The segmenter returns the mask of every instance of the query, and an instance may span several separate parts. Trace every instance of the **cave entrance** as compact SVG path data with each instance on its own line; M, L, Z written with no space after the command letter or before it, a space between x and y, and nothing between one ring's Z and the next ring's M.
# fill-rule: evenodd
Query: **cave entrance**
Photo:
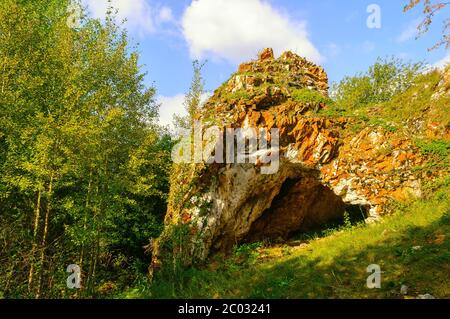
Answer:
M362 205L348 205L327 186L320 184L316 176L305 176L298 178L289 178L285 180L281 187L279 192L272 201L270 208L266 209L262 214L251 226L249 231L242 242L248 242L282 240L287 240L294 234L316 231L320 231L332 227L337 227L345 222L344 216L348 216L349 221L353 224L357 222L363 221L368 217L369 207Z

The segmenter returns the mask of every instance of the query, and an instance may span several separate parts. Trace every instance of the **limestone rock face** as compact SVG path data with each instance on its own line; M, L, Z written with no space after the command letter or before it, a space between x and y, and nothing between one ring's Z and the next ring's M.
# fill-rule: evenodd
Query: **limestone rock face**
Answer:
M263 163L217 163L177 164L174 168L165 229L154 245L152 269L158 268L166 262L176 257L186 265L203 260L215 252L228 250L238 243L271 239L286 238L294 232L310 230L341 218L345 211L356 210L368 221L375 220L386 211L386 206L390 200L421 196L421 179L412 168L425 163L409 137L397 132L389 132L380 127L369 127L354 129L353 119L321 117L316 113L328 103L328 77L323 69L291 52L285 52L276 60L271 49L264 49L257 60L242 64L234 75L218 89L206 104L198 118L205 127L235 128L248 127L254 128L279 129L279 168L275 174L261 174Z

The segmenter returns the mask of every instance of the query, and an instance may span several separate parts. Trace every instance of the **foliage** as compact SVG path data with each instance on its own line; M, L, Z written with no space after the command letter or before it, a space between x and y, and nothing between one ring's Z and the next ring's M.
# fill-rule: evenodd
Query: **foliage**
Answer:
M229 101L234 100L249 100L253 97L252 96L247 90L243 89L230 93L226 94L224 94L225 99Z
M416 139L415 142L416 146L418 146L422 154L430 158L434 166L441 167L445 169L450 165L450 142L445 140L432 140Z
M188 92L185 96L184 106L187 113L187 116L174 115L174 123L177 128L186 130L190 131L193 127L196 116L198 116L201 109L202 103L202 98L204 94L204 82L202 74L202 70L205 64L201 63L197 60L193 60L193 76L190 88Z
M234 247L233 253L235 258L239 261L237 262L243 262L243 261L247 264L251 264L255 262L259 256L259 250L262 246L263 245L259 242L254 242L256 243L249 243Z
M447 92L449 88L446 79L446 70L431 69L413 76L410 85L405 89L388 98L361 99L368 94L360 94L361 87L357 85L349 85L349 78L352 83L361 83L365 81L369 72L364 73L345 79L339 83L334 85L335 91L338 87L339 96L337 100L336 91L333 95L335 99L334 103L330 103L320 111L321 115L333 117L345 116L352 119L352 124L348 127L352 133L357 133L363 128L368 126L379 126L390 132L400 131L421 138L426 137L429 123L443 132L450 122L450 96Z
M417 140L416 143L419 147L421 150L423 154L428 155L432 154L433 155L437 155L443 157L445 157L449 155L450 147L450 142L449 142L445 140L433 140L429 142L428 142L421 140Z
M317 111L321 105L324 105L332 103L331 99L327 97L324 96L318 92L317 91L303 88L304 89L296 89L292 90L291 95L292 99L295 101L313 106Z
M359 109L378 103L387 102L400 93L408 89L413 84L415 79L420 73L423 68L423 63L406 63L397 58L383 59L379 58L374 65L370 66L367 72L345 77L341 82L333 85L332 90L332 96L336 103L336 108L352 111Z
M3 0L0 5L0 83L0 212L0 235L1 249L0 290L5 298L18 297L48 298L63 297L95 297L114 285L110 280L116 276L118 266L129 269L147 263L149 258L144 255L142 246L148 243L149 238L159 236L165 210L172 141L168 135L155 124L157 109L154 99L155 89L143 87L144 75L139 70L137 53L129 50L127 36L116 23L111 9L105 22L83 18L79 27L72 29L68 23L67 0L42 0L39 6L29 1ZM72 291L66 287L66 266L77 263L82 269L82 291Z
M442 83L443 76L440 71L436 70L418 76L411 87L405 91L397 95L388 102L377 105L372 110L368 110L368 115L376 115L387 120L403 124L411 124L418 119L426 119L435 122L439 122L445 125L450 118L449 109L450 96L447 94L436 95L436 89L440 83Z

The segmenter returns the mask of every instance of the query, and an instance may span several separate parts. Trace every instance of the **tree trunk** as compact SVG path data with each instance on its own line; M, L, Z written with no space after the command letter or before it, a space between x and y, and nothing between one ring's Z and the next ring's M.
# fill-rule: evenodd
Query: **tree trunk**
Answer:
M87 222L88 214L90 203L90 197L92 182L92 170L90 170L88 188L86 197L85 208L83 224L83 229L86 234L87 226ZM79 261L80 273L82 280L82 284L86 278L84 278L83 273L83 266L85 251L85 244L84 240L83 240L80 251ZM84 287L84 285L81 286Z
M47 207L45 215L44 228L41 245L40 266L40 270L39 283L37 288L36 299L39 299L41 294L42 285L43 281L45 257L46 253L48 233L49 218L51 210L51 204L53 189L53 174L50 179L48 190Z
M87 277L86 282L86 288L88 292L88 293L92 294L92 290L94 285L93 277L94 272L95 273L94 269L95 253L95 245L94 247L95 242L90 243L90 253L89 268ZM99 206L98 208L98 203L96 203L93 209L93 221L95 229L97 235L97 229L98 225L97 224L98 220L97 219ZM95 198L98 199L99 191L99 178L97 175L97 179L95 191Z
M40 186L39 189L36 202L35 213L34 223L33 230L33 236L32 247L30 257L30 266L28 278L28 289L31 293L33 282L35 257L37 245L37 235L39 226L40 214L41 196L42 194Z
M4 94L5 86L6 70L7 62L7 58L5 55L3 69L2 78L1 93ZM8 35L8 40L11 36L11 33L9 30Z
M6 77L5 75L6 71L7 57L5 57L4 60L3 64L2 81L1 90L1 94L4 94L5 82L5 77Z

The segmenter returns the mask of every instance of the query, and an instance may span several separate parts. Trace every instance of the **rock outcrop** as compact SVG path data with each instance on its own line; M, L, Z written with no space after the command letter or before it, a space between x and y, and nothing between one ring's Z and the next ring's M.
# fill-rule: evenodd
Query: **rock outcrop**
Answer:
M294 232L310 230L341 218L346 211L356 212L368 221L373 221L386 212L386 205L392 200L420 197L422 176L413 169L425 161L407 135L372 126L358 127L352 119L319 116L318 111L326 107L328 100L328 77L323 69L291 52L286 52L276 59L271 49L265 49L259 56L258 60L240 65L239 71L218 89L205 105L198 117L205 127L217 126L221 128L254 128L279 129L279 169L272 174L262 174L261 169L267 164L261 163L217 163L177 164L174 168L169 204L163 235L154 243L152 269L158 268L170 258L176 257L186 265L206 259L211 253L229 250L234 244L259 240L285 238ZM267 141L272 142L271 133L267 133Z

